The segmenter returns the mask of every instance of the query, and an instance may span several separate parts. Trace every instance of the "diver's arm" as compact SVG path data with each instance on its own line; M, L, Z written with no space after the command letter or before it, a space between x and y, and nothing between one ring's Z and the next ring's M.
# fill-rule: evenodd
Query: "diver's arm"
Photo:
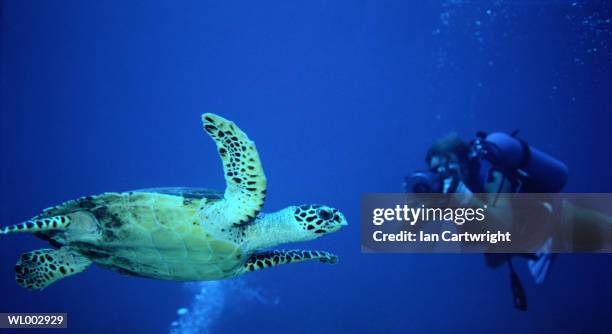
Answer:
M466 207L487 207L485 217L486 217L487 229L503 231L511 231L512 228L513 216L510 197L502 194L512 193L512 186L510 181L500 171L493 171L491 181L486 183L484 188L486 193L483 197L478 197L474 196ZM470 223L463 226L469 229ZM483 230L480 226L478 230Z

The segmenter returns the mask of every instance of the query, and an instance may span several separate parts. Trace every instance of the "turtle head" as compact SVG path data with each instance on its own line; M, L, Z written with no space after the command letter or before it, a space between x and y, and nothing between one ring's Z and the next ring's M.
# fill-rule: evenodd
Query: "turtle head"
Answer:
M301 205L293 208L293 220L299 230L303 231L306 240L317 238L326 234L338 231L343 226L349 225L348 224L343 214L336 209L325 205Z
M247 227L246 234L252 249L258 249L276 246L280 244L312 240L333 232L337 231L342 227L348 225L344 215L334 208L322 205L302 205L298 206L291 206L276 212L264 214L260 213L255 222Z

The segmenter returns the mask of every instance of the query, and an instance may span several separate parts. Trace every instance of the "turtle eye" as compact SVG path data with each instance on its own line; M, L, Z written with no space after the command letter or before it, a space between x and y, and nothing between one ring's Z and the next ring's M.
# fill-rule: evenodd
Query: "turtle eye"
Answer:
M333 216L333 215L329 210L323 209L319 209L317 215L318 213L318 217L323 220L328 220L332 218Z

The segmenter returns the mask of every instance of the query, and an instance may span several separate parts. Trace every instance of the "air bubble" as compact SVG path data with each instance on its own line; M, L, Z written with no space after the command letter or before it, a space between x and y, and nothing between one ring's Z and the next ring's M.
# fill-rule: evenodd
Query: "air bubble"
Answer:
M173 321L170 325L170 334L206 334L211 333L211 325L220 318L222 314L227 315L226 304L234 305L240 304L246 307L253 306L248 304L260 304L275 305L279 304L278 298L270 299L259 289L248 286L244 278L237 278L232 280L220 281L212 281L193 283L187 283L183 286L194 293L192 304L188 309L184 307L177 309L178 320Z

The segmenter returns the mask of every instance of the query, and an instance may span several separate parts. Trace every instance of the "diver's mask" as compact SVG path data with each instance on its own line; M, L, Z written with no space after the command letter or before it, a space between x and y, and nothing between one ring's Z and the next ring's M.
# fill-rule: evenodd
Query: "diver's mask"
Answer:
M448 164L442 164L425 171L417 171L405 178L404 185L405 191L415 193L448 193L467 192L471 193L469 190L461 180L461 166L456 163L450 163Z

